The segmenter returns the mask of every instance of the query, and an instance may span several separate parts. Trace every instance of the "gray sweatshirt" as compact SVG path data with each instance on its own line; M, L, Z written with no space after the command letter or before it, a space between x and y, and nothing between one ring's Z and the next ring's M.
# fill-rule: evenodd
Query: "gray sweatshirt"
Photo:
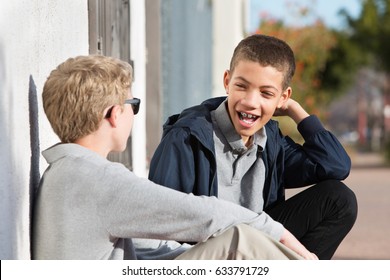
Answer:
M131 238L146 238L198 242L219 234L234 224L246 223L260 229L265 222L260 215L242 207L213 197L200 197L175 191L158 185L145 178L137 177L122 164L111 162L92 151L76 144L58 144L44 151L43 154L49 165L41 180L39 189L35 200L33 222L33 259L134 259L135 255Z

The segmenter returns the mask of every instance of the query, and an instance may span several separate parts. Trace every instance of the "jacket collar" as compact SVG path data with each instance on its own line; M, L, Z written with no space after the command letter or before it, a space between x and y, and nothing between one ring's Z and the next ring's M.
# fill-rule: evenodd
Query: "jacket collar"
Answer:
M207 148L214 153L213 130L212 122L211 117L211 111L215 110L220 104L226 100L226 97L218 97L214 98L208 99L200 104L186 109L179 114L174 115L170 116L166 122L163 127L163 138L171 129L179 127L187 129L194 136Z

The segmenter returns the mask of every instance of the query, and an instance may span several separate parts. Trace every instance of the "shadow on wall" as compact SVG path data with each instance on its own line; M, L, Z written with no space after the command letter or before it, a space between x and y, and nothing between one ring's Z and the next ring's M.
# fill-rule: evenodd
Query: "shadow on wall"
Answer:
M26 256L23 252L18 252L20 240L20 230L31 230L31 222L27 225L22 220L22 210L25 206L20 198L21 194L28 192L30 198L29 202L30 216L31 219L33 196L38 186L40 177L39 166L40 151L39 138L38 109L38 103L36 87L33 77L29 77L28 97L29 113L30 147L31 153L29 186L24 186L20 184L17 178L18 172L16 160L13 156L13 143L12 139L14 135L13 131L18 128L14 110L15 99L6 69L5 60L5 52L1 39L0 42L0 131L1 135L0 140L0 234L0 259L18 259L20 255ZM21 127L27 127L22 124Z
M28 102L29 106L29 117L30 139L31 158L30 161L30 181L29 179L30 187L30 202L32 205L32 201L34 194L38 187L40 177L39 166L40 151L39 134L38 109L38 103L36 86L32 75L30 75L29 82Z
M30 139L30 147L31 151L30 166L29 190L30 200L30 220L32 222L32 216L34 203L34 197L39 184L40 177L39 164L40 152L39 133L38 110L38 102L36 86L32 75L30 75L29 82L28 100L29 108L29 117ZM32 229L33 224L30 222L30 237L31 237ZM32 243L30 241L30 252Z

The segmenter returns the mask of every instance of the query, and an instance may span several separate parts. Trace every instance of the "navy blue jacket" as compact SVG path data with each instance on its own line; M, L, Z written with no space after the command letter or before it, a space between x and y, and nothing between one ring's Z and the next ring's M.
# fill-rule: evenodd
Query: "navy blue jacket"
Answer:
M266 174L263 192L264 204L264 209L285 199L285 188L293 188L307 186L328 179L344 180L349 174L351 165L350 158L335 136L325 129L316 116L310 116L299 123L298 130L306 142L302 145L295 143L290 137L281 135L277 121L271 120L265 125L267 136L266 146L261 155L265 164ZM180 114L171 116L164 125L163 136L161 141L154 154L150 164L149 179L159 184L187 193L192 193L196 195L218 196L217 170L213 137L213 130L210 111L215 110L227 97L219 97L207 100L201 104L187 109Z

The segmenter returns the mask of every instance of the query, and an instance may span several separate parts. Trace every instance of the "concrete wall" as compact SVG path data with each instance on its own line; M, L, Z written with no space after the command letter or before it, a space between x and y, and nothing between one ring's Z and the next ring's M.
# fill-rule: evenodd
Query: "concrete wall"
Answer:
M229 69L229 64L235 47L246 35L249 4L249 0L237 0L233 1L219 0L213 0L213 27L212 31L213 40L212 55L213 59L212 62L213 67L212 72L212 96L218 96L225 95L225 90L223 86L223 75L225 70Z
M147 79L146 88L146 121L147 149L146 147L148 164L156 149L160 141L162 133L162 126L163 122L162 113L162 89L161 42L161 0L145 0L146 22L146 46L147 50L146 61L146 75Z
M30 225L30 195L37 184L41 172L47 167L39 153L58 141L46 119L42 108L41 93L44 82L50 71L57 65L68 57L83 54L88 54L88 12L87 1L73 0L15 0L13 1L0 1L0 259L30 259L29 229Z

